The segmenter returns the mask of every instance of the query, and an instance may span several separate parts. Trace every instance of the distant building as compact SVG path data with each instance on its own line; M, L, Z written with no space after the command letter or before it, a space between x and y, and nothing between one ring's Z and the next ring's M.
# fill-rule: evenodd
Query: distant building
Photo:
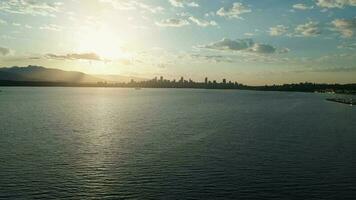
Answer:
M223 84L226 84L226 79L223 79Z
M181 77L180 82L183 83L184 81L184 77Z
M206 77L205 80L205 84L208 84L208 77Z
M160 77L160 82L163 82L163 76Z

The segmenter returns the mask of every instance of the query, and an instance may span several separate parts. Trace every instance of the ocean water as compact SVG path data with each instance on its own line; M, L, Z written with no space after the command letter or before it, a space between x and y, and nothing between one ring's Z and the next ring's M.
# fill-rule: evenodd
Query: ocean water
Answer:
M0 161L0 199L356 199L356 107L325 101L326 95L318 94L224 90L155 89L65 88L0 88Z

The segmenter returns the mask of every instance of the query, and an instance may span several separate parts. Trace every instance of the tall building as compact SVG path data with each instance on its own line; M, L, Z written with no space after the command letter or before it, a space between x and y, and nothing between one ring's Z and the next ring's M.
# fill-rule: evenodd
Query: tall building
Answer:
M205 84L208 84L208 77L206 77L205 80Z
M180 82L183 83L184 81L184 77L181 77Z
M163 76L160 77L160 82L163 82Z
M226 84L226 79L223 79L223 84Z

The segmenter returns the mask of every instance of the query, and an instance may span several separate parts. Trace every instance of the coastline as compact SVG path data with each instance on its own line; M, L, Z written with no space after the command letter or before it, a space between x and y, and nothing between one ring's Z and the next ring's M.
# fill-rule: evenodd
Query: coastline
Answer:
M0 80L0 87L76 87L99 88L131 88L135 89L140 88L155 88L178 89L207 89L230 90L242 90L265 91L299 92L314 93L344 94L347 95L356 95L356 84L323 84L307 83L291 84L275 85L255 86L251 86L235 83L204 83L194 82L180 83L178 82L174 83L154 82L150 81L144 82L116 83L108 83L104 82L92 83L82 83L60 82L29 81L16 81Z

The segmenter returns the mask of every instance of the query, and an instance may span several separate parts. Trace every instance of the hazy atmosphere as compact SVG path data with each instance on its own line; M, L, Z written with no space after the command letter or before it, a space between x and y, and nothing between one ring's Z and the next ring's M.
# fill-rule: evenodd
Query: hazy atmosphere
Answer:
M149 200L191 199L214 200L220 199L295 200L321 199L326 200L355 200L356 190L356 0L0 0L0 199L98 199L113 200L122 199Z
M161 76L171 79L183 76L202 82L205 77L219 80L223 78L253 85L300 82L351 83L356 81L356 33L356 0L270 0L266 1L254 0L131 0L3 0L0 3L0 67L37 65L71 71L79 71L90 74L113 74L146 78Z

